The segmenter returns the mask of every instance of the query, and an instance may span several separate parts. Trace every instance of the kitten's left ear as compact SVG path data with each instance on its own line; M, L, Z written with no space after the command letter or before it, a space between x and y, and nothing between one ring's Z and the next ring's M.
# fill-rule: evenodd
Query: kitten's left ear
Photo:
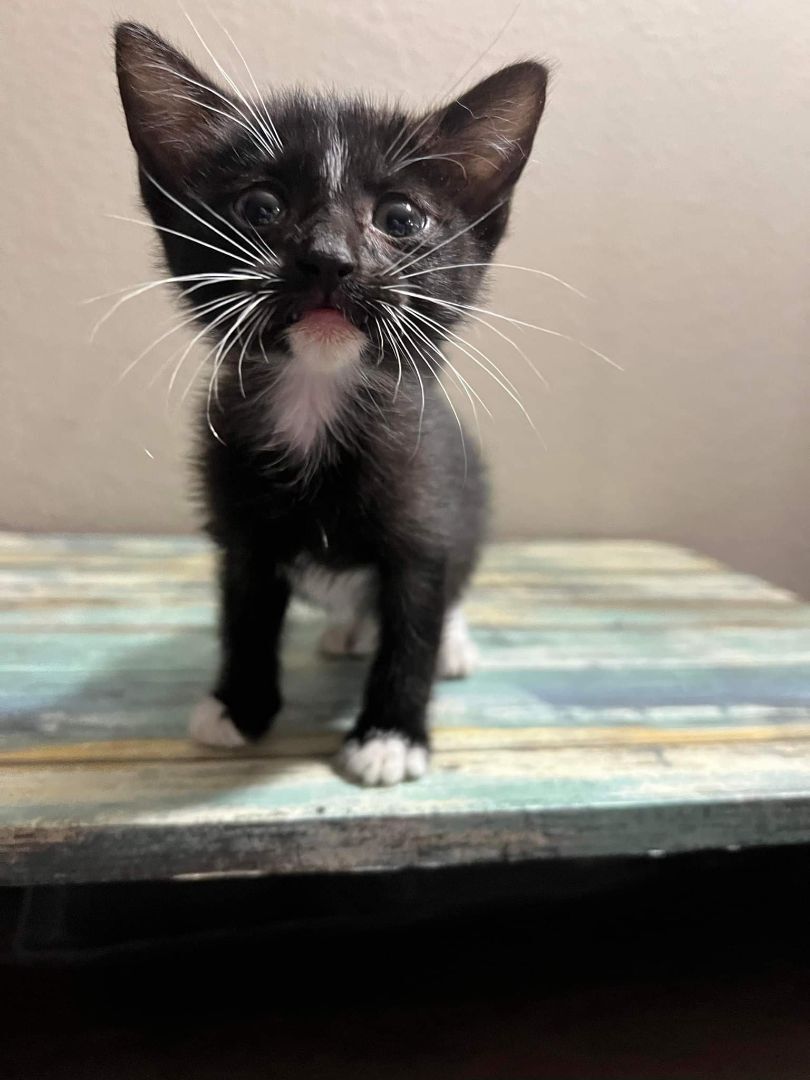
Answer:
M463 184L458 196L470 213L482 213L498 202L506 199L517 181L530 154L538 124L544 108L548 75L546 68L537 62L525 61L508 66L490 76L433 116L434 136L430 152L444 155L458 162L456 173L459 183Z

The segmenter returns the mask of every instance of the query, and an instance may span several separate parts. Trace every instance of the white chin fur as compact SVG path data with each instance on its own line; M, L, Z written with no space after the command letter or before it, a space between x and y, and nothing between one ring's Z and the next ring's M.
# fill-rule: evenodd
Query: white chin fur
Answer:
M246 744L246 740L236 728L230 718L224 705L214 697L207 697L196 705L189 719L189 735L193 740L206 746L236 748Z
M390 786L406 780L420 779L428 771L429 755L425 747L412 745L407 739L395 732L373 734L362 743L352 740L342 750L339 761L340 768L350 779L365 786Z
M367 340L365 334L347 322L342 325L330 323L312 325L306 319L293 325L286 331L294 360L310 369L328 375L334 375L342 369L357 363L363 353Z
M349 401L356 383L362 376L360 361L367 342L366 336L347 323L344 327L309 327L305 323L292 325L287 332L292 355L281 364L273 390L272 409L276 440L304 460L322 448L327 434L340 438L347 419Z

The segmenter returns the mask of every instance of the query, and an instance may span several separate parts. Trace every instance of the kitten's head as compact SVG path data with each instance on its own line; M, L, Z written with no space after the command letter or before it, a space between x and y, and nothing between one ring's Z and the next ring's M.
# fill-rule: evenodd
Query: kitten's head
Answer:
M437 342L474 297L486 265L505 229L512 192L530 152L545 100L546 70L534 61L504 68L444 107L417 117L351 100L293 92L262 97L240 93L223 70L221 86L214 83L169 44L143 26L120 24L116 34L118 78L130 136L138 155L143 199L160 231L169 267L201 321L209 325L223 346L217 358L274 354L324 367L369 364L398 369L406 340L412 354L435 366L438 354L427 343Z

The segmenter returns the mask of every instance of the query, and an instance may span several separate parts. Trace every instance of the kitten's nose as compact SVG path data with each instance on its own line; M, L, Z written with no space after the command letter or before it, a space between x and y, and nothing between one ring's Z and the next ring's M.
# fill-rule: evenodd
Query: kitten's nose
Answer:
M313 284L317 284L328 294L334 290L340 282L353 272L354 266L349 249L342 246L332 246L328 247L314 247L296 259L296 264L303 277Z

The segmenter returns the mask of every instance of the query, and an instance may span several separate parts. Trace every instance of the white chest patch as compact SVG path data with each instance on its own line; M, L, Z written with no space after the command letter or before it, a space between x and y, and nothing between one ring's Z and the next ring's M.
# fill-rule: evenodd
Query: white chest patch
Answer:
M271 405L275 438L301 458L309 457L328 434L340 438L345 431L353 391L362 377L359 362L367 340L361 332L348 325L338 333L309 328L304 321L291 327L288 333L292 356L284 360L273 385Z
M291 569L290 578L295 593L305 600L329 613L334 618L353 618L363 614L373 608L375 579L372 570L360 569L335 573L317 564L305 557L299 557Z

